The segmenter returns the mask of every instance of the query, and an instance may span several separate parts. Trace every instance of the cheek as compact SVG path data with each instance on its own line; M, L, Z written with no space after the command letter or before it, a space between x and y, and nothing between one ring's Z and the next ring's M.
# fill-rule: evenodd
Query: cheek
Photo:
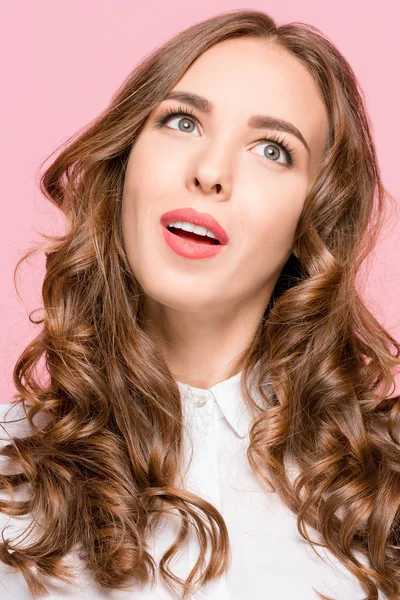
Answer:
M153 212L162 212L160 206L169 195L172 199L166 205L172 208L177 196L174 192L181 183L182 179L182 161L171 150L163 140L159 143L149 134L142 133L133 146L129 155L125 175L122 208L122 228L125 239L132 238L137 242L129 241L133 251L134 242L141 248L148 243L147 233L155 226L153 220Z
M304 205L307 191L307 182L305 177L295 174L270 173L266 182L253 189L253 193L247 196L248 200L241 210L243 218L239 220L242 229L241 233L251 246L265 246L276 249L283 248L285 252L287 247L291 245L298 221Z
M176 185L177 177L182 177L182 165L184 160L184 156L180 157L178 153L171 147L171 142L158 135L157 140L151 136L151 133L146 134L142 133L132 150L129 157L126 174L127 190L129 191L134 186L134 192L147 198L151 195L158 197L163 197L172 185Z
M294 235L301 210L298 200L293 206L283 205L272 201L257 213L252 212L242 224L243 230L240 234L237 257L240 257L235 266L235 272L239 271L243 289L251 290L254 294L265 285L269 286L279 275L291 252L293 244ZM232 280L237 281L238 277L233 274Z

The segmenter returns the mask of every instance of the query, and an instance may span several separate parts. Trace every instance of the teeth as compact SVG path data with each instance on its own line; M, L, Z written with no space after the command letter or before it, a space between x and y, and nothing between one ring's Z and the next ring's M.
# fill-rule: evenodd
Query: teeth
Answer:
M199 235L206 236L215 239L217 239L215 235L211 232L203 227L199 226L195 226L194 224L187 222L183 222L180 221L176 222L169 223L169 227L179 228L189 232L193 232Z

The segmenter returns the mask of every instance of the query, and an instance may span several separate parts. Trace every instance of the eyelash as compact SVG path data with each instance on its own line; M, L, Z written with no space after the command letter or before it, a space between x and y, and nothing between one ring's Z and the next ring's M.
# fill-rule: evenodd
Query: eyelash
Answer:
M163 114L156 120L156 126L160 128L163 127L172 116L179 117L189 116L197 123L199 122L191 109L186 107L179 106L176 108L167 108ZM294 156L296 150L288 145L285 141L276 134L269 134L268 139L262 139L258 142L266 142L271 141L273 142L282 148L286 156L288 163L287 167L293 167L295 163Z

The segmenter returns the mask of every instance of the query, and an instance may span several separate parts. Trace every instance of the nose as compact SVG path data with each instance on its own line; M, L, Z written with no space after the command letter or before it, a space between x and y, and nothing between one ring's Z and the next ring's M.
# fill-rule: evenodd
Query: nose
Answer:
M203 145L196 155L192 157L192 170L190 182L190 186L194 186L197 192L201 189L205 195L216 194L219 201L229 199L231 196L233 184L233 175L236 169L235 160L235 152L234 145L231 138L224 133L220 137L203 141L208 145Z
M222 185L218 183L215 183L208 187L211 187L211 189L215 187L216 189L216 193L219 194L222 189ZM195 179L195 183L196 187L200 186L204 188L204 184L202 185L197 177Z
M232 177L228 169L221 164L217 164L216 160L212 165L210 156L208 156L207 161L197 164L197 168L192 180L192 184L197 191L201 190L205 195L211 195L215 194L218 196L218 200L225 200L230 198L232 191Z

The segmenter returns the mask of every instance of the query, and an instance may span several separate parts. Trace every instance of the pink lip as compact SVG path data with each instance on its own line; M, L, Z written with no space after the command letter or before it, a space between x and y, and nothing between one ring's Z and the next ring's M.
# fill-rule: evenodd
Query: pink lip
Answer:
M160 223L160 229L165 241L172 250L183 257L191 259L201 259L210 258L218 254L223 251L224 247L221 243L216 245L203 243L188 239L182 238L178 235L176 235Z
M199 212L192 208L183 208L166 212L161 217L160 222L164 227L168 227L169 223L179 221L187 221L193 223L194 225L201 226L212 232L217 238L221 245L227 245L229 238L226 232L220 224L209 214Z

